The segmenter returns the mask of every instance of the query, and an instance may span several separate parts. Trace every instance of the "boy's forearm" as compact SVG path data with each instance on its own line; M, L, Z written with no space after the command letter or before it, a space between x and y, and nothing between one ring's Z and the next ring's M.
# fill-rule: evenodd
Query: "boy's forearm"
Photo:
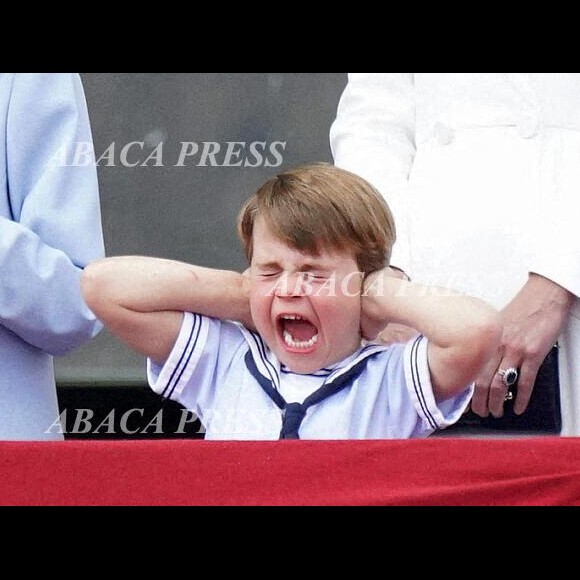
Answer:
M444 401L465 392L465 386L473 383L488 363L499 345L503 330L498 312L482 301L464 296L444 289L423 286L379 275L366 290L363 305L366 315L384 323L396 323L414 328L429 339L428 357L434 396L437 401Z
M449 290L419 285L396 279L386 275L381 275L376 278L366 292L364 298L366 310L374 319L384 321L385 325L395 323L414 328L429 339L431 343L443 348L450 348L463 344L486 326L497 326L497 313L489 306L482 301L455 293Z
M170 312L191 312L215 318L235 320L248 323L250 319L248 294L244 278L241 274L233 272L213 270L173 261L139 257L127 257L125 258L113 258L95 263L86 269L83 284L89 303L105 306L116 306L139 313Z

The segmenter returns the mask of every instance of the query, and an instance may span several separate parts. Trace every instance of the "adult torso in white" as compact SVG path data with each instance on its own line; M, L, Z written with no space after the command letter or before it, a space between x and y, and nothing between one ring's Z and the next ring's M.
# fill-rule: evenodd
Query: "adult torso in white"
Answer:
M394 259L418 281L450 287L484 298L499 308L505 306L526 282L529 271L538 271L580 295L580 243L575 231L580 207L580 73L351 73L351 84L343 98L338 118L333 130L333 143L337 164L363 175L377 186L393 206L398 222L400 240ZM577 266L571 268L574 253Z
M331 137L336 164L368 178L390 202L398 223L399 237L392 262L406 270L417 281L458 289L484 299L501 309L513 299L526 282L530 272L541 274L580 297L580 124L580 73L350 73L350 83L343 97ZM569 322L561 337L560 373L565 435L580 435L580 300L576 300Z

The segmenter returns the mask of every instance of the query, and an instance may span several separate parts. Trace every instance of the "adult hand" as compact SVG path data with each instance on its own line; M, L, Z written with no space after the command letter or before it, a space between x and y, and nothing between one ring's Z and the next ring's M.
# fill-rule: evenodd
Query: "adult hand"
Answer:
M512 368L519 370L518 396L514 411L519 415L524 414L529 405L540 367L558 340L566 324L573 302L573 295L554 282L533 273L519 295L502 311L502 320L504 324L504 333L501 346L477 382L472 408L477 415L486 418L491 413L496 419L503 416L508 389L499 373Z

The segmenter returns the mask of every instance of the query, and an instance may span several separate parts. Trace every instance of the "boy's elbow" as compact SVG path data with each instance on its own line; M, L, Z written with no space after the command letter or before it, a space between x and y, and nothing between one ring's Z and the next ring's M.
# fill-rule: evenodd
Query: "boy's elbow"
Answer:
M473 325L470 330L470 337L466 342L475 365L482 369L486 366L496 353L501 343L504 330L500 315L497 311L491 309L483 315Z
M457 341L454 346L446 349L442 359L443 363L439 365L440 376L444 377L436 388L437 399L442 401L462 394L465 390L465 386L473 384L485 369L497 352L502 340L503 332L503 326L499 313L490 308L486 308L473 318L463 334L457 337Z
M107 260L102 260L89 265L84 271L81 280L81 290L85 301L89 308L99 317L110 307L112 301L108 290L107 275Z

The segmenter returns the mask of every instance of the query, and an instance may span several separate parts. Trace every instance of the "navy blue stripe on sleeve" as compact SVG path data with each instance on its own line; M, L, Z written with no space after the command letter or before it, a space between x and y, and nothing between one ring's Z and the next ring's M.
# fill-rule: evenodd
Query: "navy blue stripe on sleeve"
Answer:
M168 398L166 395L170 389L174 379L180 368L185 358L195 332L195 317L194 319L194 323L189 337L179 362L172 374L161 396L164 398Z
M197 347L202 327L202 318L198 315L194 315L194 323L188 344L183 354L179 364L176 368L171 381L168 386L169 394L166 398L171 399L185 372ZM172 384L173 379L176 377L177 373L179 373L173 385Z
M411 368L414 386L415 391L424 414L431 427L435 430L439 429L438 424L429 410L427 402L424 393L420 378L420 374L418 361L419 351L419 347L425 337L420 336L413 345L411 355Z
M196 352L197 347L201 333L202 329L203 323L202 317L196 315L197 328L195 338L189 355L186 362L181 371L179 376L176 381L168 398L172 398L186 370L190 363L193 356Z

